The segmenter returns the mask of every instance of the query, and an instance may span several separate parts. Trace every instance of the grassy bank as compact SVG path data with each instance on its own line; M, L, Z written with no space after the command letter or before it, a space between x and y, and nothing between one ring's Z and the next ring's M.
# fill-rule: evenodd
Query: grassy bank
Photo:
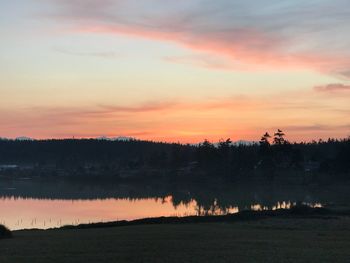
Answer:
M37 262L126 262L130 263L137 262L165 263L178 262L336 262L348 262L350 255L350 217L346 216L291 216L287 217L266 217L259 220L244 220L229 222L172 224L166 223L162 224L134 225L119 227L115 227L80 229L61 229L44 231L36 230L14 232L14 239L0 240L0 262L4 263L11 262Z
M321 218L325 219L330 217L345 216L350 216L350 210L337 210L322 208L314 208L304 205L298 205L288 209L266 210L260 211L246 210L238 213L216 216L209 215L205 216L168 217L145 218L128 221L127 220L108 222L83 224L77 225L71 225L63 226L62 229L78 229L101 228L120 227L140 225L163 224L178 224L201 223L231 223L235 222L267 219L272 218L308 218L312 219L317 218Z

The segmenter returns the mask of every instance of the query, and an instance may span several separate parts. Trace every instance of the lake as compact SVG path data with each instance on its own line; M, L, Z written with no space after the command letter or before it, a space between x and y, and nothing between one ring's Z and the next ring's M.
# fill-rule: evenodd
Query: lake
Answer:
M342 205L348 204L349 195L347 189L340 188L336 191L325 187L312 189L299 186L292 187L257 185L218 185L204 186L199 184L181 185L170 185L158 184L154 185L136 184L126 184L87 182L69 182L60 180L46 181L24 178L13 180L0 180L0 222L13 230L33 228L45 229L67 225L76 225L82 223L101 222L136 219L149 217L172 216L205 215L218 215L237 212L248 209L254 210L273 209L283 208L288 209L291 205L301 202L314 207Z

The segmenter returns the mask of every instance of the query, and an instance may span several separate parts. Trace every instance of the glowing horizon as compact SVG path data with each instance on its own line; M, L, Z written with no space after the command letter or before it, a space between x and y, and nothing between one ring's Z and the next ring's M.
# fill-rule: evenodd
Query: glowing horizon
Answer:
M26 136L38 139L51 138L82 138L130 136L143 140L190 143L195 143L208 139L212 141L228 138L235 140L258 140L265 131L272 132L279 128L285 131L290 141L309 141L313 139L344 138L350 136L350 36L350 4L344 0L328 1L319 0L308 3L304 1L282 2L275 0L268 0L251 2L222 0L213 2L204 0L181 1L177 2L154 0L88 0L84 1L74 0L15 0L0 4L4 13L0 21L0 31L2 38L0 53L0 91L1 95L0 114L0 137L13 137Z

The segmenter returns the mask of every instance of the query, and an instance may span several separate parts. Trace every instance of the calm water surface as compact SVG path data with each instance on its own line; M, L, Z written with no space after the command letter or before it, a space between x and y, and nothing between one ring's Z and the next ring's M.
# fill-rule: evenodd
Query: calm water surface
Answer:
M330 200L329 195L318 197L313 197L314 194L297 188L290 193L278 188L275 192L263 188L241 189L243 187L219 189L204 189L197 187L189 189L182 186L171 187L157 186L152 188L141 185L136 186L116 185L75 184L63 182L34 182L29 180L5 181L0 181L0 222L13 230L33 228L44 229L66 225L76 225L81 223L102 222L164 216L213 215L232 213L247 209L256 210L287 208L300 201L313 207L321 207L326 200Z
M175 207L172 202L172 197L170 196L163 199L147 198L137 200L119 199L74 200L37 199L27 198L15 198L13 197L0 199L0 212L1 210L0 222L13 230L32 228L37 228L44 229L66 225L76 225L81 223L102 222L122 220L127 220L150 217L171 216L206 215L207 214L218 215L230 213L235 213L239 211L239 207L230 207L223 210L214 206L208 212L200 209L198 203L194 200L186 204L180 204ZM271 209L284 208L289 208L293 203L289 201L280 201ZM258 210L263 210L269 208L259 204L255 204L245 209ZM322 207L319 203L308 204L314 207Z
M181 216L195 214L195 202L184 205L180 205L175 208L171 202L171 197L168 197L163 200L151 198L147 199L132 200L124 199L104 199L82 200L71 200L19 198L10 197L0 199L0 222L11 229L36 228L45 228L58 227L63 225L106 221L127 220L147 217L168 216L176 215Z

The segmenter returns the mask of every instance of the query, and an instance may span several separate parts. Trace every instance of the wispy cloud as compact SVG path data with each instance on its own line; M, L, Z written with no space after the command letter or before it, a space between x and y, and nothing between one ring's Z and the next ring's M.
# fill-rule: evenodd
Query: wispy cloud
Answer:
M236 1L220 0L215 2L206 0L181 1L147 0L108 0L70 1L52 0L55 4L55 8L50 17L67 20L75 30L97 34L123 34L157 40L177 43L196 52L204 52L229 59L229 63L198 56L190 58L179 57L167 58L174 62L189 63L207 67L215 67L223 69L270 68L276 69L297 68L304 68L311 69L348 78L350 69L350 52L347 48L350 44L350 39L348 35L350 22L350 3L344 0L326 1L280 1L272 0L251 2L240 0Z
M219 70L233 70L234 68L238 68L242 69L242 68L241 64L240 66L234 65L235 64L231 61L222 57L215 56L206 54L189 54L191 55L175 56L167 56L163 58L166 61L171 63L182 64L186 64L210 69Z
M336 84L330 84L322 86L318 86L314 87L315 91L319 92L332 93L350 93L350 85L346 85L338 83L334 83Z
M141 105L133 106L117 106L105 105L101 105L100 108L103 112L116 113L140 113L156 111L161 111L170 109L174 107L178 103L174 102L148 102Z
M286 93L266 96L234 96L228 97L220 96L204 100L191 101L178 99L174 99L155 101L146 101L142 103L128 104L95 105L62 107L37 106L13 110L0 109L0 131L6 131L2 136L26 135L32 137L80 137L117 136L121 135L132 136L144 139L190 142L197 142L205 138L216 140L227 136L239 139L255 139L260 136L259 130L281 128L287 131L289 139L296 140L303 140L319 138L326 138L330 136L343 137L348 135L349 128L348 121L344 117L349 109L348 104L340 104L332 107L332 119L323 116L330 113L329 105L322 102L315 92L310 91L305 96L295 93Z
M84 51L76 51L63 48L59 48L57 47L53 49L53 50L60 53L68 55L78 56L95 57L106 58L110 59L110 58L114 59L120 57L121 55L113 51L101 51L97 52L89 51L88 52Z
M317 124L313 124L311 125L292 125L280 127L278 128L284 128L282 129L287 130L290 132L306 132L329 131L342 130L346 129L349 130L350 128L350 124L335 125Z

